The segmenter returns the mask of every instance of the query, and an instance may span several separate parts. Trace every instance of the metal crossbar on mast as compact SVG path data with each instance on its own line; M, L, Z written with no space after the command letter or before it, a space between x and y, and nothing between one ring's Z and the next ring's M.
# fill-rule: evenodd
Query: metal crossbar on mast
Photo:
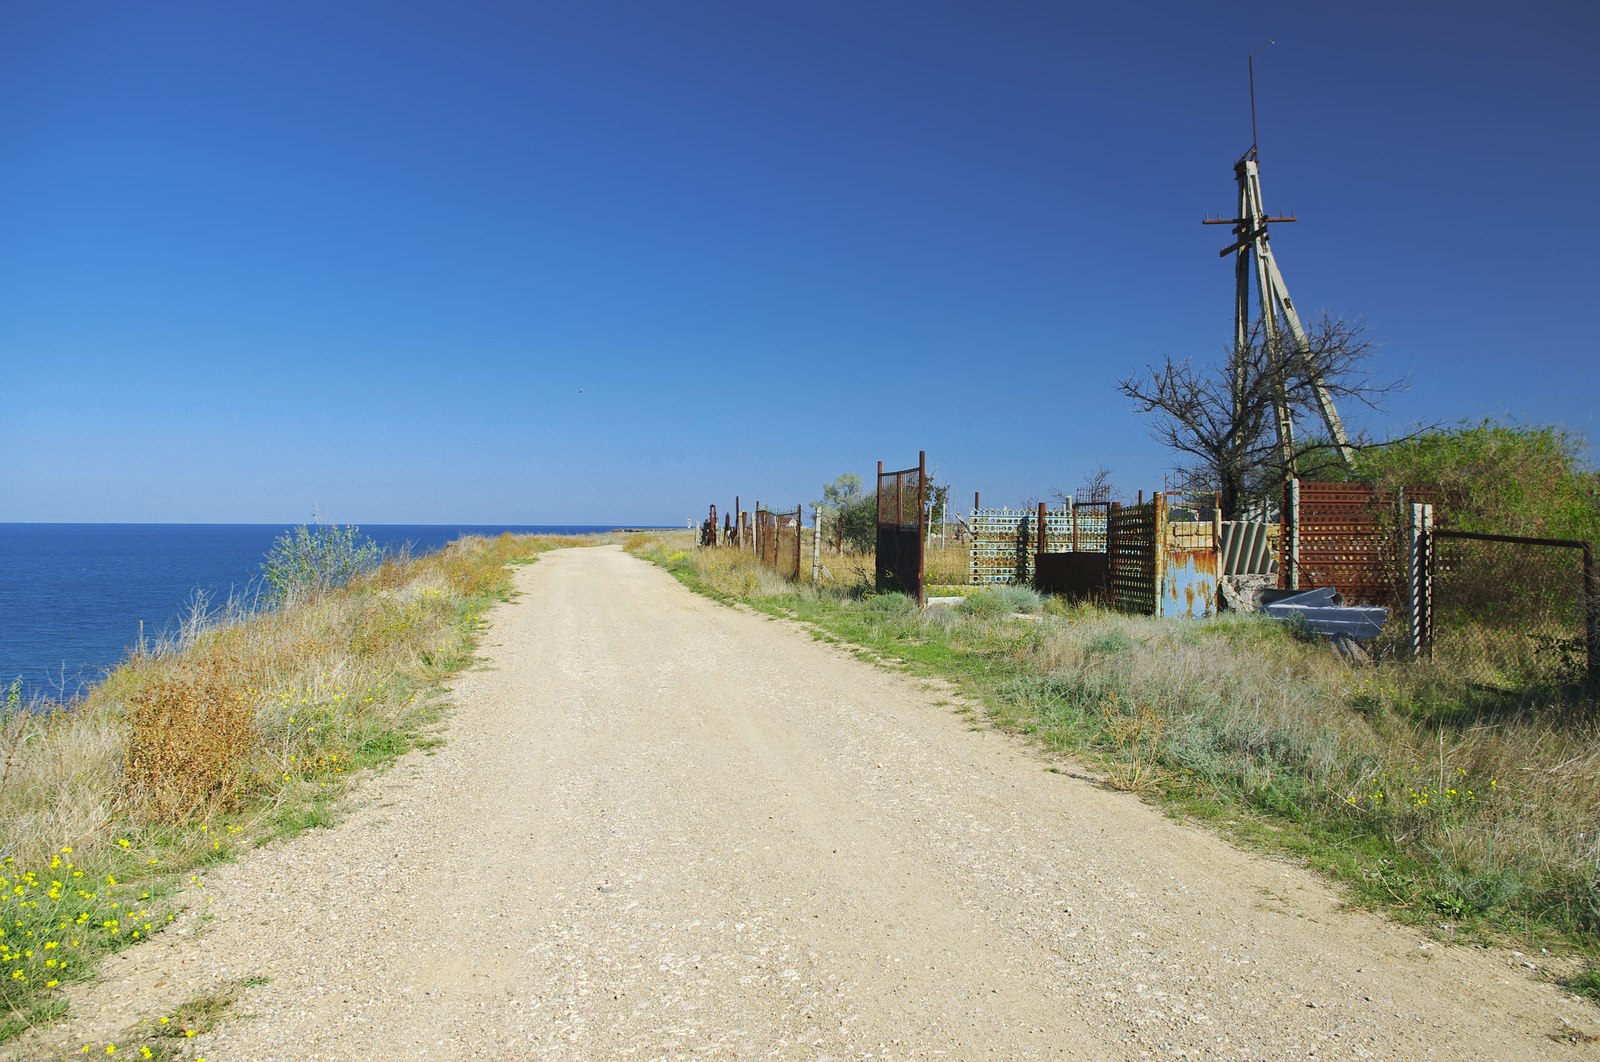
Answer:
M1236 242L1220 250L1219 257L1235 256L1236 295L1233 397L1235 420L1239 423L1246 398L1246 363L1243 353L1249 341L1251 276L1258 292L1263 343L1267 346L1277 444L1286 469L1292 476L1295 464L1294 432L1287 387L1291 374L1302 376L1308 383L1334 449L1348 467L1354 463L1354 454L1331 394L1312 355L1311 346L1270 247L1270 225L1297 221L1295 215L1270 217L1263 207L1258 161L1253 83L1253 52L1249 58L1253 145L1234 165L1238 189L1236 218L1205 218L1203 224L1232 224Z

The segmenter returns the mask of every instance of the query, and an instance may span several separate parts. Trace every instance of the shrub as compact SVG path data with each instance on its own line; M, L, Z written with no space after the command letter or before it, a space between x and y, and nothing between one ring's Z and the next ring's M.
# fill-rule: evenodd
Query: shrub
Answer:
M303 524L277 539L262 565L274 597L280 600L297 592L330 590L344 585L352 579L378 568L383 558L383 550L367 536L357 540L358 527L316 524L313 528Z
M996 617L1019 613L1038 614L1043 604L1040 595L1029 587L1018 585L998 585L967 596L958 607L964 613L980 617Z
M169 823L234 808L247 778L251 754L257 750L256 707L250 691L217 669L205 674L181 676L152 684L128 699L130 731L126 764L123 774L124 798L138 817Z

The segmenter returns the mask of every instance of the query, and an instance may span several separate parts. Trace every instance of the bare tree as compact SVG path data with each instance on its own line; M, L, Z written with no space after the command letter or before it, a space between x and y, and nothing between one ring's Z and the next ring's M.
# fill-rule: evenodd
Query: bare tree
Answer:
M1232 351L1224 366L1194 366L1190 360L1165 362L1119 382L1118 391L1134 401L1136 411L1147 416L1152 437L1182 456L1176 470L1192 489L1218 490L1224 514L1231 519L1251 502L1269 495L1288 475L1345 477L1343 460L1331 441L1319 433L1299 432L1300 424L1320 417L1313 382L1319 380L1333 400L1350 399L1377 410L1382 396L1402 389L1405 381L1375 382L1369 365L1377 350L1365 325L1324 314L1307 336L1307 350L1278 352L1263 339L1258 322L1244 345ZM1286 418L1287 449L1279 444L1277 419ZM1358 439L1351 444L1357 454L1366 443ZM1280 393L1287 404L1282 411L1277 408Z
M1113 479L1116 470L1098 462L1093 470L1084 474L1081 485L1075 495L1054 487L1050 492L1051 496L1065 505L1089 502L1107 502L1115 499L1119 495Z

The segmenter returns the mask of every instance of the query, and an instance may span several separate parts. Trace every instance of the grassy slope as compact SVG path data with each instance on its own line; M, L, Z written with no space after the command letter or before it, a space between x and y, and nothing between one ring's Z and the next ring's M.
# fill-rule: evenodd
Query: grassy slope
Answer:
M92 974L97 958L158 932L171 915L172 893L197 868L301 829L330 824L352 772L383 767L409 750L437 741L449 676L470 662L484 611L509 593L509 564L531 563L540 551L576 541L506 535L494 540L468 538L420 558L387 561L377 572L339 591L192 626L174 643L133 656L79 702L51 710L10 708L0 720L6 759L0 794L4 852L0 901L0 1043L65 1012L60 986ZM154 1033L122 1048L149 1048L152 1057L175 1057L181 1042Z
M1537 661L1483 658L1494 649L1467 637L1441 649L1438 664L1351 668L1318 641L1300 641L1278 624L1243 617L1206 622L1160 621L1048 604L1041 620L986 619L975 610L914 610L899 596L873 597L779 581L730 550L691 552L668 542L634 542L631 547L701 593L811 623L818 637L840 640L924 674L950 679L1001 730L1027 735L1044 749L1073 754L1100 768L1110 785L1142 792L1173 814L1207 823L1245 842L1303 861L1348 886L1352 900L1460 941L1513 941L1579 956L1591 953L1600 921L1600 853L1593 815L1600 792L1600 746L1592 719L1595 695L1537 674ZM1486 685L1483 672L1523 675L1521 685Z

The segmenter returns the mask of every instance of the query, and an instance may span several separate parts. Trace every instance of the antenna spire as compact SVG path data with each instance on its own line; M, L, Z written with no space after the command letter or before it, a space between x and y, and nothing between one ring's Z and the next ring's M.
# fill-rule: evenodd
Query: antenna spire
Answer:
M1257 149L1256 111L1253 78L1253 55L1264 48L1275 43L1275 39L1270 39L1247 55L1247 62L1249 74L1249 81L1252 123L1252 141L1251 154L1255 153Z

